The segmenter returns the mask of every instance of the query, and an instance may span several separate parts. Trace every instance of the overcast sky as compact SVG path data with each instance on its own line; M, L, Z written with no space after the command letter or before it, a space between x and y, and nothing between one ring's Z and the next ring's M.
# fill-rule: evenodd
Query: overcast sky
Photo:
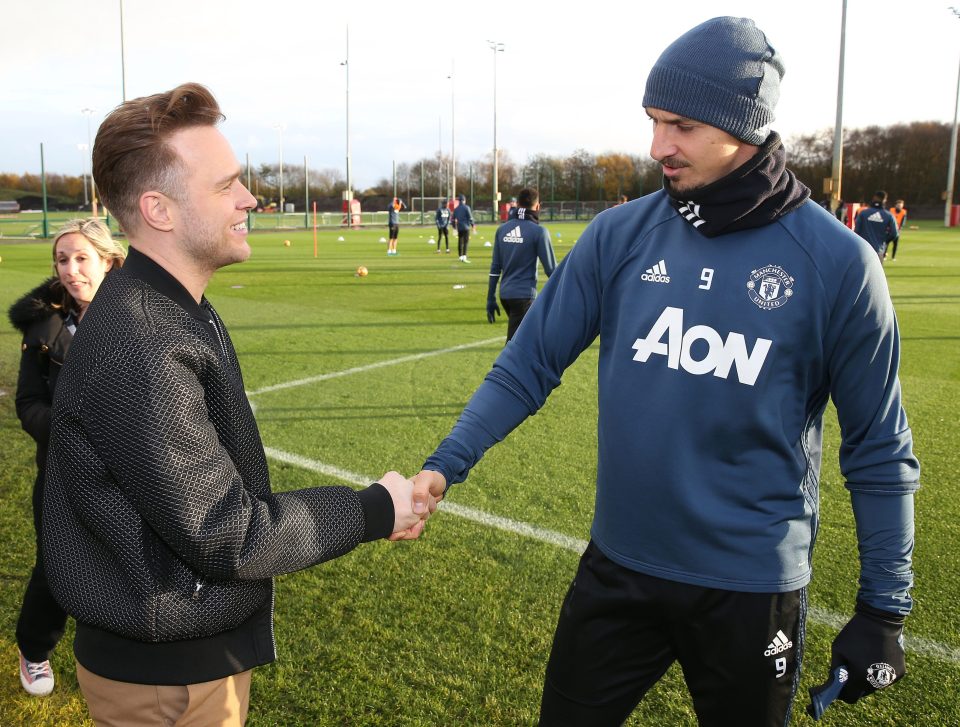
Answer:
M535 154L566 155L580 147L594 153L617 151L647 154L651 128L641 105L645 76L658 55L677 35L716 15L751 16L784 57L787 69L774 127L784 137L834 127L842 0L795 2L720 0L508 3L284 0L272 4L247 0L123 0L127 99L163 91L188 80L211 87L228 118L222 128L242 163L247 153L254 165L278 160L281 123L285 163L301 163L306 154L310 168L346 168L346 36L349 23L350 144L354 187L361 189L391 176L391 165L450 150L452 99L457 160L481 159L493 146L494 55L486 40L502 41L506 50L496 54L498 145L517 163ZM80 110L92 107L91 131L122 98L119 0L38 0L4 3L0 69L0 171L39 172L39 144L44 144L47 171L80 174L88 119ZM904 121L953 119L960 45L960 23L943 0L848 0L844 118L847 128Z

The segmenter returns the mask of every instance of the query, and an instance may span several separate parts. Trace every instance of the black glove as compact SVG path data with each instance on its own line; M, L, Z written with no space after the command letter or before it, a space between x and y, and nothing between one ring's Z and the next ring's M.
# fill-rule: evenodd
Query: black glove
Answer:
M903 677L906 669L902 635L904 620L903 616L879 610L858 602L855 614L834 640L832 648L831 673L839 666L845 666L849 675L839 694L839 698L845 702L852 704L862 697L889 686Z
M489 323L494 324L496 315L500 315L500 310L496 302L496 291L500 276L499 274L491 274L488 279L488 294L486 308L487 316Z
M829 680L818 687L809 689L810 701L806 709L807 713L816 721L821 719L826 710L839 695L850 675L845 666L839 666L832 671Z

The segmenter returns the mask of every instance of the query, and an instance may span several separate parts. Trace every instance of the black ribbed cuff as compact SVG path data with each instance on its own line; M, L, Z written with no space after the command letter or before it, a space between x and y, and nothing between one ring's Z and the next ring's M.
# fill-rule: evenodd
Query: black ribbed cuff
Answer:
M902 626L905 622L905 616L901 614L881 610L871 606L863 601L857 600L855 608L855 612L861 615L881 623L893 626Z
M368 542L387 537L392 534L395 518L395 512L391 495L387 489L376 481L366 488L357 492L363 510L365 522L364 531L362 542Z

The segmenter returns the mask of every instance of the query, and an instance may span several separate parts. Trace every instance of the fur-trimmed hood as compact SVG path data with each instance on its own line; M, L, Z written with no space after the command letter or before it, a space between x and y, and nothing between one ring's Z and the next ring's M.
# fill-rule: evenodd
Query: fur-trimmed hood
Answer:
M18 300L11 306L8 313L9 319L13 326L25 334L32 325L62 311L57 304L60 297L53 287L58 278L51 277Z

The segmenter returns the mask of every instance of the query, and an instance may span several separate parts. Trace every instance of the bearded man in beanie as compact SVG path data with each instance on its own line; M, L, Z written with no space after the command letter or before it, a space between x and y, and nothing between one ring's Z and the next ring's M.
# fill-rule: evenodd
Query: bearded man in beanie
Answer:
M899 333L880 262L868 245L814 202L786 165L781 139L770 128L784 70L782 58L751 20L725 17L699 24L668 47L649 74L643 103L654 125L651 156L663 166L664 189L598 214L560 265L454 426L415 479L414 511L423 511L452 484L462 482L485 451L539 409L579 354L600 337L597 495L591 538L563 604L545 677L540 725L620 725L675 660L680 663L701 725L786 725L799 680L813 543L818 524L823 411L833 397L843 440L838 454L855 515L860 551L860 587L852 619L833 643L833 663L847 671L840 699L851 702L903 676L902 623L911 606L914 491L920 478L898 384Z

